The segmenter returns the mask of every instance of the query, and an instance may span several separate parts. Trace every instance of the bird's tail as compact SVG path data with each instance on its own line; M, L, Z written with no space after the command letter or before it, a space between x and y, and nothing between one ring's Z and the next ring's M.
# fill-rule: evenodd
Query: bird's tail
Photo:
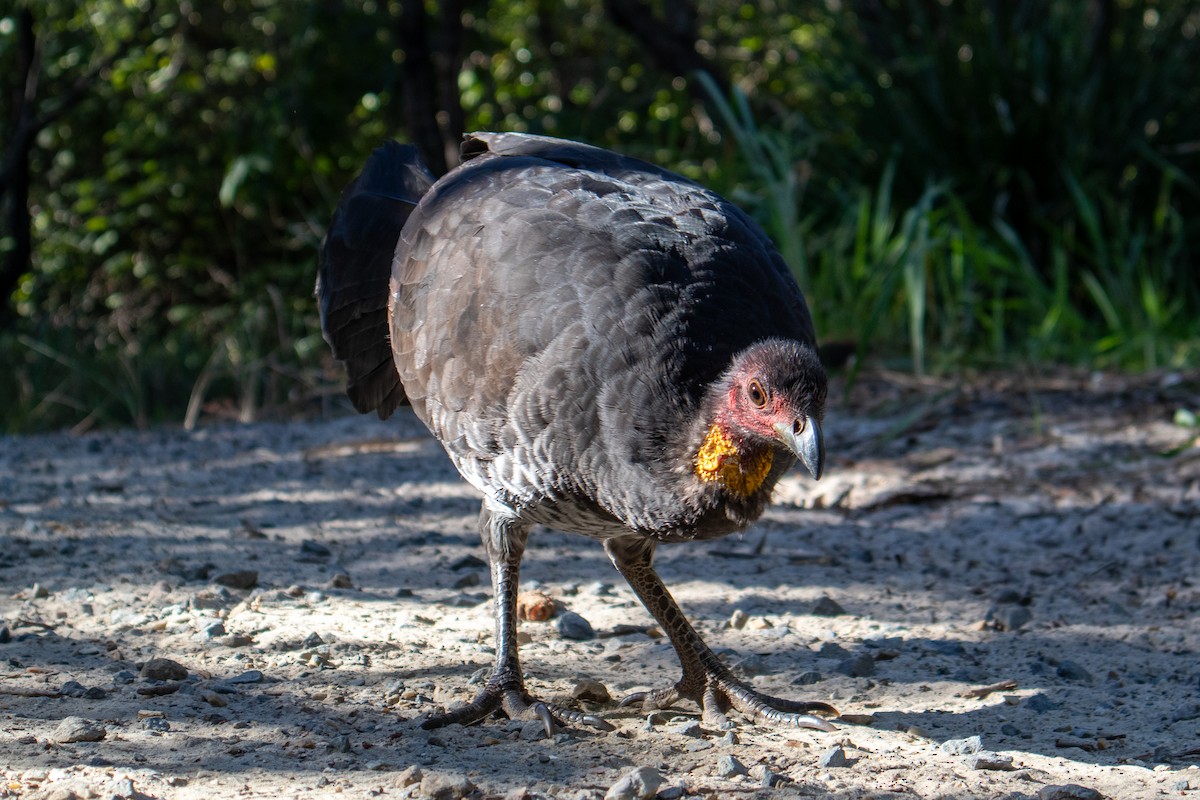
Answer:
M402 229L412 210L436 180L421 160L416 147L389 142L373 151L360 175L344 191L321 251L321 261L316 287L323 333L336 358L345 364L348 375L347 394L360 414L374 410L385 419L406 398L393 362L389 336L388 301L390 278L395 248Z

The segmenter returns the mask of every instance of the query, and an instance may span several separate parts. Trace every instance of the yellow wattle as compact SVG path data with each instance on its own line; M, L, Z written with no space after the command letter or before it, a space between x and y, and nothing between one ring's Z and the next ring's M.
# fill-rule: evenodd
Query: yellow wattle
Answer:
M747 496L753 493L761 486L772 466L773 456L770 448L747 453L740 452L735 442L715 423L709 430L696 455L695 470L697 476L704 482L719 482L736 495Z

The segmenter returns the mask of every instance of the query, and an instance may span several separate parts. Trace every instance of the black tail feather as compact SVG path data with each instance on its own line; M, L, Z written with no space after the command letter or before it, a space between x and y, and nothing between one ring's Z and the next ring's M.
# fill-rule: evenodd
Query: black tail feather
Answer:
M390 277L396 244L402 229L413 209L435 180L423 163L415 147L390 141L373 152L360 175L344 191L322 249L316 292L319 302L322 331L336 358L345 364L348 375L347 394L360 414L375 410L381 418L387 418L406 397L392 361L387 310Z

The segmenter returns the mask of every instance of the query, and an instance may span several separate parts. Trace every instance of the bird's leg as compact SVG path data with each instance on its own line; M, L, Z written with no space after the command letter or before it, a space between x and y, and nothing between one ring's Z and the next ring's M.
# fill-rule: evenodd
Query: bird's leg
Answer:
M623 699L622 706L640 702L645 709L665 708L684 698L693 700L701 706L705 723L721 728L732 726L724 712L731 707L751 718L760 721L823 730L835 730L834 726L811 712L837 715L836 709L826 703L789 701L759 693L733 677L688 621L653 568L654 541L641 537L605 539L604 545L610 559L666 633L678 655L683 669L683 676L674 686L650 692L635 693Z
M516 600L518 591L519 569L530 527L508 515L488 509L486 504L480 516L481 537L489 557L494 600L496 654L494 667L484 687L471 702L428 717L421 724L422 728L431 729L457 723L470 725L501 709L511 719L541 720L549 737L555 732L555 724L581 724L604 730L612 730L612 726L600 718L538 700L525 690L518 654Z

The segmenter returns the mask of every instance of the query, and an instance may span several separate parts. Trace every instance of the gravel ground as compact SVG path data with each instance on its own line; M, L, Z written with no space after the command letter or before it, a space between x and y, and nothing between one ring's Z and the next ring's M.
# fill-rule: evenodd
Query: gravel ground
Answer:
M706 730L693 706L649 715L597 701L571 701L572 692L623 694L666 684L678 676L674 654L593 541L541 530L531 539L522 581L552 597L558 614L548 621L521 623L522 652L531 690L607 717L617 731L566 730L547 740L536 725L499 719L425 733L415 722L432 705L466 700L493 647L487 572L474 528L479 500L410 414L382 423L373 418L0 438L0 798L546 797L1125 798L1200 797L1200 451L1194 430L1173 422L1177 408L1200 409L1200 375L993 377L958 385L875 373L832 395L827 427L831 468L819 484L794 474L777 490L775 507L747 534L701 545L660 547L660 572L701 632L738 673L768 693L829 701L844 714L835 733L738 725L733 732ZM590 622L592 639L565 638L556 623L570 610Z

